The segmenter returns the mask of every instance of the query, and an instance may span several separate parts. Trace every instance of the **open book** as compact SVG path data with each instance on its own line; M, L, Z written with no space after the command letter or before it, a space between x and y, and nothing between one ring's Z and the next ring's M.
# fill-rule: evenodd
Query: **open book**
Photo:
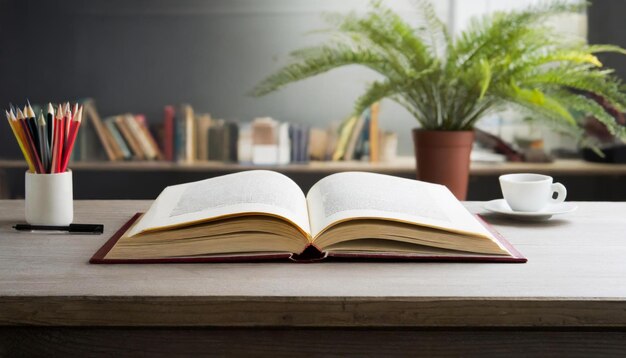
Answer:
M525 262L523 256L464 207L445 186L373 173L351 172L333 174L317 182L306 195L291 179L279 173L265 170L252 170L195 182L167 187L144 215L137 215L104 245L92 258L91 263L141 262L248 261L289 258L302 261L326 258L366 258Z

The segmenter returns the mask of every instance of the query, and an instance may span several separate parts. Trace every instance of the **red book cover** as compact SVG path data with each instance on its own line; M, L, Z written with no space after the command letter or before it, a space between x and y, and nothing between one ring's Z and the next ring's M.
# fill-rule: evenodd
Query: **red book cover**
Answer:
M174 160L174 142L175 110L173 106L167 105L164 109L163 137L162 142L162 150L163 156L165 160L172 161Z
M106 255L123 235L142 214L138 212L114 234L93 256L89 262L93 264L167 263L211 263L275 261L308 263L322 261L385 261L396 262L409 261L442 262L474 262L497 263L524 263L528 260L518 251L500 234L479 216L477 216L480 222L492 232L497 240L510 252L512 256L492 256L477 254L469 254L457 255L453 253L444 255L432 256L414 254L380 253L336 253L322 252L313 245L308 246L301 254L291 254L261 253L252 255L248 254L244 255L204 256L145 259L107 259Z

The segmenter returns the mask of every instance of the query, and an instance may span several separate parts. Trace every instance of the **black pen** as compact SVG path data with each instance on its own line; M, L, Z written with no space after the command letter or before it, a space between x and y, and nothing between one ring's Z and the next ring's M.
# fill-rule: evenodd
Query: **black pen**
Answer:
M20 224L16 224L13 228L19 231L62 231L72 233L95 234L102 234L103 232L104 225L100 224L71 224L68 226L56 226L38 225Z

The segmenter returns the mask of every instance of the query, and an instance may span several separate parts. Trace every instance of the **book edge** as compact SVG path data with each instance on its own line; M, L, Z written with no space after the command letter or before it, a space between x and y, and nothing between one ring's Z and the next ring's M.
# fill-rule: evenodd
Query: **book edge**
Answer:
M212 263L274 261L282 261L286 259L295 262L301 262L305 263L321 261L327 259L368 260L409 261L416 262L420 261L447 262L526 263L527 259L506 239L478 214L474 214L481 224L485 226L506 249L511 253L511 257L503 257L479 255L471 256L456 256L452 255L430 256L410 254L347 254L322 252L312 244L306 249L313 248L322 254L322 258L313 258L305 257L298 259L299 254L263 254L251 256L230 256L171 258L149 259L106 259L106 256L115 244L130 227L143 213L136 213L119 229L105 243L88 261L92 264L118 264L141 263Z

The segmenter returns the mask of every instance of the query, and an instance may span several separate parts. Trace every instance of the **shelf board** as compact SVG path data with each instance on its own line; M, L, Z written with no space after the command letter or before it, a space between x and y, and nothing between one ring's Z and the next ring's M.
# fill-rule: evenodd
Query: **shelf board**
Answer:
M232 172L244 170L265 169L288 173L331 173L343 171L368 171L382 173L399 173L410 174L415 171L414 157L399 157L396 161L375 163L353 161L343 162L314 162L300 164L272 165L258 165L209 161L201 161L190 163L178 163L162 161L79 162L71 163L71 169L85 171L162 171L185 172ZM626 175L626 164L611 164L586 162L581 160L558 160L551 163L492 163L472 162L470 171L472 175L496 175L514 172L529 172L553 175ZM26 163L22 160L0 160L0 169L26 169Z

